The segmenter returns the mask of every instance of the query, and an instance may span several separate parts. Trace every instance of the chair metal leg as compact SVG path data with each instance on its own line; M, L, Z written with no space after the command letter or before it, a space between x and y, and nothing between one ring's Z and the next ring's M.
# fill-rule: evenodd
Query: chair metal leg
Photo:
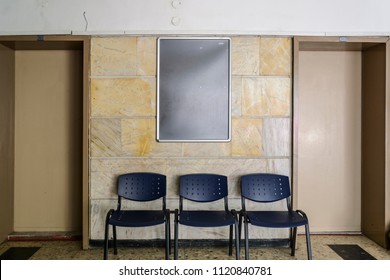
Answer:
M172 252L172 248L171 233L171 227L170 216L170 212L168 212L168 228L169 232L168 237L168 244L169 254L170 256Z
M172 248L171 233L170 226L169 224L169 229L168 240L168 244L169 256L170 256L172 252Z
M243 218L242 220L243 216L241 211L239 215L238 229L239 233L238 234L239 250L239 254L240 256L241 244L241 240L242 226Z
M248 234L249 236L248 229L248 221L244 216L244 227L245 243L245 259L248 260L249 260L249 238Z
M239 230L239 240L241 240L242 223L242 218L243 216L241 212L239 215L239 220L238 224Z
M291 256L295 256L296 244L297 228L298 227L294 227L293 229L292 227L292 230L290 238L291 254Z
M232 256L233 238L233 225L230 225L229 228L229 256Z
M178 223L178 210L175 210L175 214L174 229L174 259L177 260L178 258L178 230L179 232Z
M240 243L239 235L238 224L236 220L235 227L235 248L236 256L236 260L239 260L240 258L240 246L239 242Z
M166 216L165 227L165 259L167 260L169 259L170 251L170 223L169 216Z
M108 259L108 236L109 226L107 222L106 221L105 229L105 233L104 248L104 252L103 259L106 260Z
M105 227L105 233L104 248L103 259L106 260L108 259L108 248L109 230L109 220L111 216L113 211L115 210L111 209L110 209L107 214L106 216Z
M113 226L113 243L114 251L114 255L117 255L118 254L117 245L117 239L116 226Z
M310 237L309 224L307 216L302 210L295 210L304 217L307 221L307 224L306 222L305 227L306 241L307 249L308 259L311 260L312 260L312 255L311 246Z
M311 246L310 235L309 226L307 223L305 226L306 239L307 251L308 256L308 260L312 260L312 255Z

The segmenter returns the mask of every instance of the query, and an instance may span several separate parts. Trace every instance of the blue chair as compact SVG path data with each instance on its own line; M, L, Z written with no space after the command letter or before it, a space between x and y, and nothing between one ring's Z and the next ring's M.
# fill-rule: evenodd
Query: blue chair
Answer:
M116 227L147 227L161 224L165 224L165 258L169 260L170 248L170 213L169 209L166 209L166 177L167 176L155 173L131 173L118 176L118 201L116 210L110 209L107 214L105 224L104 258L107 259L108 249L108 243L109 225L112 225L113 229L113 240L114 254L117 255L117 240ZM162 199L162 210L122 210L122 199L140 202L144 202Z
M275 174L249 174L241 177L241 191L242 209L240 213L240 234L242 221L244 223L245 241L245 259L249 259L248 223L254 226L276 228L290 228L290 236L291 256L295 256L295 251L297 227L301 226L305 226L306 240L308 259L312 259L311 246L310 241L309 222L305 213L300 210L293 211L291 206L289 177ZM245 202L247 199L255 202L264 203L270 203L286 199L287 205L287 209L283 211L247 211Z
M218 227L229 226L229 255L232 255L233 237L233 225L235 229L235 237L236 259L239 259L238 217L237 212L228 208L228 194L227 177L222 175L212 174L189 174L180 177L180 183L179 209L175 209L175 231L174 258L178 259L178 244L179 224L194 227ZM212 202L223 199L224 201L224 210L183 210L183 199L201 203Z

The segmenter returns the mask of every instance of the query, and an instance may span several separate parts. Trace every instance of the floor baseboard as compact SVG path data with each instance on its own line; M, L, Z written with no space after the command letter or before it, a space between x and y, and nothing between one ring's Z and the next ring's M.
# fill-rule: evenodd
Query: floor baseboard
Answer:
M62 241L60 240L69 241L77 241L82 239L82 237L80 233L76 232L15 232L8 235L8 241Z
M229 240L225 239L203 239L199 240L185 239L179 239L179 246L192 247L222 247L227 246ZM153 240L117 240L117 245L120 247L164 247L166 242L162 239L155 239ZM249 241L251 246L258 247L285 247L289 246L289 239L254 239ZM104 240L90 240L89 243L91 247L102 247L104 243ZM109 240L109 246L112 247L112 240ZM241 242L241 246L245 245L243 239ZM172 239L171 241L172 247L174 242Z

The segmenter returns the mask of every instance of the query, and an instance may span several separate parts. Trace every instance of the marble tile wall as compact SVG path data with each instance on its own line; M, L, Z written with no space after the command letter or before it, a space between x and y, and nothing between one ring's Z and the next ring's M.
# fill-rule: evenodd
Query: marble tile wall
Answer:
M229 177L229 193L231 208L240 209L239 179L241 175L256 172L271 172L290 175L291 157L291 93L292 45L291 38L282 37L232 36L232 140L228 143L157 143L156 138L156 87L157 37L148 37L118 36L116 37L93 37L91 43L90 92L91 96L90 121L90 239L96 240L104 238L104 219L108 209L116 207L116 177L123 173L144 171L161 173L167 175L168 207L174 209L178 207L178 176L188 173L220 173ZM162 227L143 229L118 231L119 238L163 238ZM224 229L215 230L211 229L195 233L183 227L180 233L180 238L228 238ZM288 232L281 230L263 230L251 237L273 238L286 237ZM156 205L150 204L151 209Z

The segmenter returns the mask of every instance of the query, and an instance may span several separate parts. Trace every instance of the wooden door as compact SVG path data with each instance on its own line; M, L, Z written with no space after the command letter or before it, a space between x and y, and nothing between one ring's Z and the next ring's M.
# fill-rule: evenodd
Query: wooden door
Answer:
M82 182L82 138L83 66L82 50L16 50L15 60L15 208L14 231L81 231L82 214L81 210Z
M311 232L355 232L361 230L361 51L300 51L299 56L299 98L298 153L298 186L297 207L303 210L309 215Z

